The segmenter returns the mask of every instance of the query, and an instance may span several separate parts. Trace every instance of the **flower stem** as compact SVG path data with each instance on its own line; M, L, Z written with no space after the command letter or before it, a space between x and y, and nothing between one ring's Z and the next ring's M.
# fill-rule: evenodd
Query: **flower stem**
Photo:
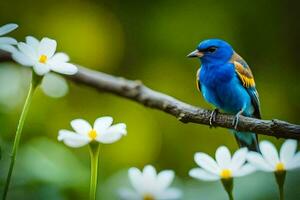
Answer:
M98 173L98 164L100 148L100 144L99 143L95 143L91 142L89 146L90 153L91 165L91 170L90 187L90 200L96 200L97 183Z
M280 200L284 200L284 184L286 175L286 171L278 171L274 173L275 175L276 181L278 186L279 192L279 198Z
M221 179L221 181L226 192L227 192L229 199L230 200L234 200L232 192L233 190L233 179L231 178L227 178L229 179Z
M12 151L10 164L8 173L5 185L2 199L4 200L6 199L10 183L12 174L13 173L14 165L16 160L16 156L18 149L20 141L22 131L27 114L29 109L34 92L36 88L39 84L42 78L37 75L32 71L32 78L29 89L24 106L23 107L20 118L18 124L14 140Z

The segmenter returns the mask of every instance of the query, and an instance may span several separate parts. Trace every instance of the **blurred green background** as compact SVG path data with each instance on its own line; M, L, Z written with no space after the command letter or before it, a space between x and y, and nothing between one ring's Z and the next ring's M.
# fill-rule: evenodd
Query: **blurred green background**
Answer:
M276 118L300 124L300 94L298 57L299 53L299 15L295 1L265 0L241 1L210 1L196 0L190 1L176 0L154 1L88 0L55 0L51 1L37 0L0 0L0 25L12 22L19 24L19 28L10 35L22 42L27 35L33 35L40 39L45 36L56 39L58 43L58 50L70 54L71 61L103 72L140 80L153 89L166 93L193 105L210 108L195 88L195 74L199 64L198 60L189 60L185 57L202 40L208 38L222 38L232 44L236 51L246 59L254 74L260 95L263 118L268 119ZM194 124L182 124L173 117L164 113L146 108L134 102L109 94L98 92L90 88L69 82L69 93L61 98L50 98L39 89L36 93L24 129L20 148L9 194L10 200L25 199L45 199L49 200L78 199L87 199L89 182L89 156L87 148L71 149L56 140L59 129L70 128L69 122L76 118L84 118L92 122L99 116L108 115L113 116L116 122L125 122L128 127L128 135L115 144L102 146L100 160L99 199L108 200L117 199L117 190L121 187L129 186L127 178L127 169L132 166L142 168L147 164L153 164L158 170L174 169L177 175L175 186L183 188L185 200L212 199L219 200L227 198L219 182L209 183L193 180L188 177L188 170L196 166L193 160L194 153L200 151L213 155L218 146L226 145L233 151L237 149L234 138L223 128L210 129L206 126ZM8 167L9 155L17 123L29 83L29 70L11 63L0 63L0 144L2 151L2 158L0 162L0 188L2 189ZM247 177L237 179L234 193L238 199L248 200L259 199L277 199L277 189L272 174L256 173ZM299 199L300 170L288 173L286 183L286 199ZM278 147L284 141L269 137L259 137L276 143ZM58 90L66 86L57 85Z

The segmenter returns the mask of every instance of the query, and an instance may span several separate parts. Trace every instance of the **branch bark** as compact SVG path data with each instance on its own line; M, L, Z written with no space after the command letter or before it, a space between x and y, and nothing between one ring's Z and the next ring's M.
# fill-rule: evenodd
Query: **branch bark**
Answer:
M137 102L151 108L163 111L175 117L180 121L186 123L190 122L200 124L209 125L209 119L212 111L190 105L163 93L158 92L147 87L148 86L143 85L141 81L134 81L119 77L114 76L93 70L80 66L78 66L79 72L75 75L66 77L77 83L92 87L100 91L105 91ZM277 137L278 138L290 138L300 140L300 125L294 124L277 119L267 120L263 120L241 116L237 128L238 131L253 132L259 134ZM219 113L216 118L214 126L216 126L233 129L232 123L234 119L234 115ZM0 56L0 62L12 60L11 58L5 54Z

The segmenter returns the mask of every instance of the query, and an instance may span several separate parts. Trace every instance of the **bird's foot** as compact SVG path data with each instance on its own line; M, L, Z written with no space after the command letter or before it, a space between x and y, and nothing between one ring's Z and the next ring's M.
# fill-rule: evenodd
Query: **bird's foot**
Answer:
M239 118L241 114L242 114L244 110L240 110L235 116L232 124L233 125L235 130L237 130L237 127L239 122Z
M214 127L213 126L213 122L214 123L216 119L216 115L218 114L219 110L218 109L214 109L211 113L210 115L209 122L210 128Z

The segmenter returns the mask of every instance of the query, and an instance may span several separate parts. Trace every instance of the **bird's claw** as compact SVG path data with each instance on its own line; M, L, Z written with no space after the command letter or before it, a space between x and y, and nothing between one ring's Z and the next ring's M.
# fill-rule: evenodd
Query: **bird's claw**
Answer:
M233 125L235 130L237 130L238 120L239 122L239 116L236 115L234 118L232 125Z
M210 115L209 122L210 128L214 127L213 126L214 121L215 123L216 117L216 116L218 113L219 112L218 109L214 109L211 113Z
M235 130L237 130L237 127L239 122L239 118L240 116L243 112L243 110L239 111L235 116L232 124L233 125Z

